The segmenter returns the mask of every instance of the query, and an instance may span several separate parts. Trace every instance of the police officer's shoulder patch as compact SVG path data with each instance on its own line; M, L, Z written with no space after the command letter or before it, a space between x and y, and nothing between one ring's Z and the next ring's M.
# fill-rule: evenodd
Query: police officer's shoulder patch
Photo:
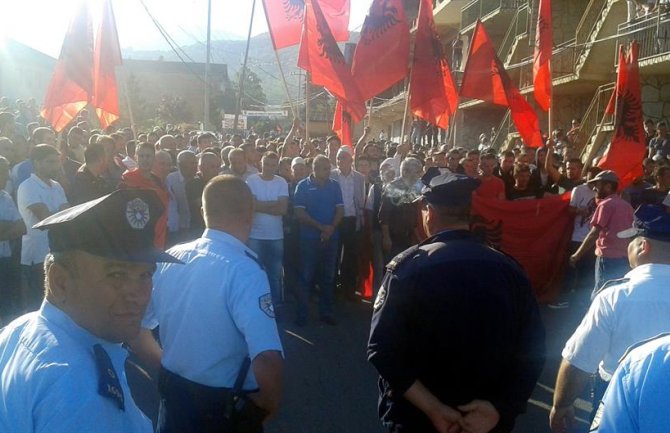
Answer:
M386 288L384 284L382 284L378 292L373 305L373 309L376 311L382 307L386 299L387 295L387 293Z
M269 317L274 319L275 317L274 304L273 306L272 298L270 293L267 293L259 297L259 308Z
M622 278L618 279L615 279L606 281L596 292L594 296L599 294L606 290L607 289L618 285L628 283L630 280L630 278Z

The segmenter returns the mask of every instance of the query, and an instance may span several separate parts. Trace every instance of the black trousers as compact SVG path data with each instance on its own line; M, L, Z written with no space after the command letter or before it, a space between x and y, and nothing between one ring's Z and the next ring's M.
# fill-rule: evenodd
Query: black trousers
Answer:
M249 401L236 422L226 416L226 404L232 391L228 388L217 388L198 384L173 373L162 367L159 374L159 383L160 403L157 429L157 433L263 433L262 421L265 417L265 412Z
M354 295L357 288L357 280L359 273L357 256L358 242L358 233L356 229L356 217L344 217L339 225L340 237L340 242L338 259L339 280L343 296L350 296Z

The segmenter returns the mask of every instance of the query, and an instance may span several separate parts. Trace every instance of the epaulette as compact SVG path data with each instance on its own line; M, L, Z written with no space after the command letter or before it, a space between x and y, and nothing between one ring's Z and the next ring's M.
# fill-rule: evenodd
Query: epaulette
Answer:
M620 284L626 283L630 281L630 278L621 278L619 279L609 280L604 283L595 293L594 296L598 295L599 294L606 289Z
M629 347L628 348L621 357L618 362L620 363L635 349L645 344L660 338L662 338L670 335L670 332L665 332L659 334L655 336L641 341L634 344Z
M263 264L261 262L258 257L247 250L245 250L245 253L247 257L248 257L258 264L261 269L261 270L265 271Z
M419 249L420 245L415 245L395 256L385 267L392 272L396 270L400 264L415 253Z

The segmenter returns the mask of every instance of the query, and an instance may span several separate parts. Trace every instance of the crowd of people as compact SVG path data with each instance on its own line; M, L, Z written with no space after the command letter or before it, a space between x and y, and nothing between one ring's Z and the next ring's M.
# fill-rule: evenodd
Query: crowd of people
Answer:
M628 240L618 234L648 217L634 212L650 208L666 212L670 209L670 138L665 122L645 121L648 155L641 163L644 173L621 191L619 173L599 169L595 160L586 169L578 154L585 141L576 118L567 133L557 128L540 148L525 147L519 140L503 152L492 147L495 131L480 133L479 143L466 147L444 143L448 135L415 119L408 142L395 143L383 133L373 138L367 126L353 146L344 146L337 136L307 139L298 119L285 136L249 131L243 134L196 131L168 125L137 133L127 127L102 131L91 126L86 109L59 135L43 123L32 104L12 103L3 97L0 104L0 321L41 307L45 288L45 263L54 240L36 226L61 210L104 197L116 190L153 190L164 210L151 225L155 249L163 250L198 238L210 229L203 199L213 178L225 173L224 185L236 178L245 186L223 186L219 195L210 195L209 208L225 213L229 203L213 203L213 197L229 197L231 205L248 187L253 205L253 218L246 243L268 276L269 299L260 294L261 311L271 317L289 315L297 326L306 326L314 317L332 327L338 324L336 302L356 302L366 295L366 286L383 306L385 294L379 294L386 266L393 273L409 248L429 236L421 219L417 202L431 208L426 189L434 176L446 176L443 183L471 181L467 195L488 200L530 200L569 193L574 225L570 241L569 267L560 296L550 307L565 308L575 301L586 307L595 299L584 322L566 346L551 422L557 432L571 416L567 411L585 383L582 376L600 368L602 378L610 379L616 364L604 367L582 353L600 311L615 302L599 295L605 282L623 277L629 271L631 253ZM188 262L179 246L169 251ZM195 248L207 256L211 248L198 244ZM317 312L311 312L313 297L318 297ZM652 239L660 229L652 227L648 232ZM641 243L638 257L648 257ZM275 337L272 351L282 349Z

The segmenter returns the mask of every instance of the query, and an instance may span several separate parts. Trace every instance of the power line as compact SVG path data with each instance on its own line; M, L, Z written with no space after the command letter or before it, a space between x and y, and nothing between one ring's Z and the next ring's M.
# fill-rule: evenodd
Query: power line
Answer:
M187 61L186 62L179 52L179 49L175 47L177 44L169 35L155 17L151 13L143 0L139 0L139 1L154 24L160 33L166 41L172 50L177 56L181 62L185 65L191 74L206 85L209 85L202 78L201 76L194 71ZM191 63L196 63L185 53L182 49L183 54L191 60Z

